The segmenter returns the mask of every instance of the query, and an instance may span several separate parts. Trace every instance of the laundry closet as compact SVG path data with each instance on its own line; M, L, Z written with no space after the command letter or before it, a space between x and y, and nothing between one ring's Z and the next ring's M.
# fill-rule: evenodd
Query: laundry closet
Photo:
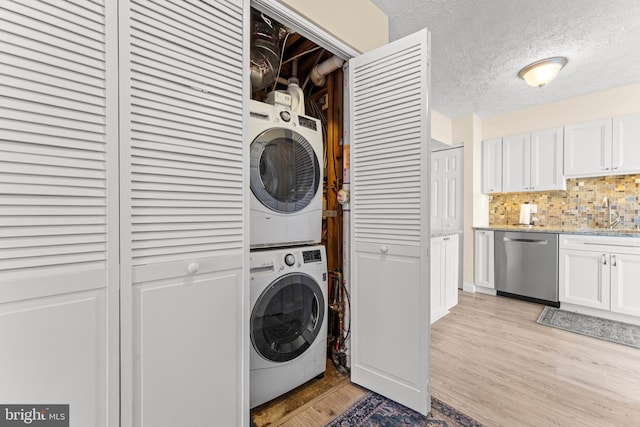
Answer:
M429 34L425 31L361 54L279 2L268 0L154 1L140 0L0 2L3 105L1 111L0 237L0 341L13 344L0 350L0 403L69 403L73 425L110 426L151 426L200 425L213 414L217 425L247 425L249 416L251 359L259 360L261 370L269 373L283 353L296 359L310 348L318 352L297 367L303 380L316 376L328 320L344 309L328 310L329 285L345 286L337 300L349 299L351 308L340 329L351 333L333 342L338 362L349 366L351 380L426 414L429 406L428 322L429 194ZM251 292L252 278L272 284L269 275L283 271L304 290L286 296L315 303L304 305L313 328L290 348L273 348L270 334L254 340L274 361L251 352L251 310L270 295ZM252 7L293 31L278 38L280 60L271 85L252 85L250 45ZM261 320L265 331L288 334L266 324L279 307L266 303ZM337 69L325 75L326 85L312 83L314 65ZM301 148L269 154L272 146L287 139ZM279 227L291 210L299 214L294 226ZM348 228L339 199L349 207ZM283 160L294 168L266 167ZM274 294L288 287L287 281L271 289ZM263 141L252 154L251 140ZM252 171L258 178L252 192Z

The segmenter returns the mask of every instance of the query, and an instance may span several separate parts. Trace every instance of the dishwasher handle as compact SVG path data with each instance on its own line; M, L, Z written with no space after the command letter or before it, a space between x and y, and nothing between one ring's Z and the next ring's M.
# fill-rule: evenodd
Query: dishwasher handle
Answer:
M503 241L506 242L513 242L524 243L539 244L544 245L549 244L547 240L528 239L522 238L515 238L503 237Z

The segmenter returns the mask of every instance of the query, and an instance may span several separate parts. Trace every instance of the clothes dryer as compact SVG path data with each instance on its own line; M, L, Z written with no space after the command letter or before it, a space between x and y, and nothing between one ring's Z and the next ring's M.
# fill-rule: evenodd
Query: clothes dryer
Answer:
M251 302L250 335L251 339L250 362L250 408L255 407L283 394L325 372L326 366L327 324L327 270L325 250L323 246L301 247L252 251L250 257L250 298Z
M251 248L274 247L319 243L321 239L322 215L323 144L320 120L290 112L285 106L267 104L250 100L250 130L249 134L250 148L250 244Z

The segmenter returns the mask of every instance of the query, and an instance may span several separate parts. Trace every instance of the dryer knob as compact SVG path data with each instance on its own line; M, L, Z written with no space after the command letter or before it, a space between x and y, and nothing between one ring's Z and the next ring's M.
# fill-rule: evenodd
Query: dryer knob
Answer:
M295 258L293 254L287 254L284 259L286 265L289 266L293 266L295 263Z
M291 116L290 112L286 111L281 111L280 114L281 119L285 122L289 122L291 120Z

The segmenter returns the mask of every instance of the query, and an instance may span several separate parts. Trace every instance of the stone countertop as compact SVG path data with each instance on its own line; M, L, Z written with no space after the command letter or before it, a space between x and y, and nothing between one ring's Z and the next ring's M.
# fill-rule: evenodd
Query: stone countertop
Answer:
M640 238L640 230L632 229L613 229L613 230L601 228L565 228L557 227L535 226L518 225L512 226L494 226L474 227L474 229L479 230L506 231L544 233L571 234L606 236L633 237Z
M454 230L456 231L448 230L440 230L442 231L432 232L430 236L433 238L434 237L439 237L456 234L461 235L464 233L460 230Z

